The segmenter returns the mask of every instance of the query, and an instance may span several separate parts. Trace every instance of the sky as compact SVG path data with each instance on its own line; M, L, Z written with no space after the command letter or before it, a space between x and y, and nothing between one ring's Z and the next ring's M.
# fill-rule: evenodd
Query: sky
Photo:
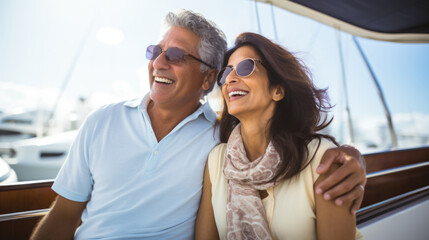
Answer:
M147 78L147 61L144 56L146 47L159 41L162 20L166 12L181 8L189 9L200 13L212 20L225 32L230 47L236 35L244 31L259 32L258 24L254 1L245 0L192 1L188 0L149 1L143 0L61 0L16 1L10 0L0 0L0 110L3 114L39 108L43 108L65 114L75 108L79 97L84 97L94 107L121 100L143 96L149 89ZM386 133L384 113L372 80L349 34L341 33L330 27L266 4L257 3L261 30L261 34L281 44L305 62L311 70L313 79L318 87L328 87L331 100L336 106L333 113L335 128L334 134L345 142L349 141L345 129L345 97L338 43L341 39L348 95L354 127L359 129L358 136L371 138L373 142L384 142ZM417 133L429 136L429 110L427 96L429 89L429 44L400 44L357 38L361 45L382 87L398 132ZM274 17L276 29L272 26Z

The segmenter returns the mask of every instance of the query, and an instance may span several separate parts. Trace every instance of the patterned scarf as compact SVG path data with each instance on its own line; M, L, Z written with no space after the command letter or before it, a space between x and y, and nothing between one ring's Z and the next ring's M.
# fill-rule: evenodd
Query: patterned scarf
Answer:
M223 172L228 182L226 218L227 224L227 239L241 240L242 239L272 239L265 212L264 206L260 197L259 190L265 190L275 185L275 182L268 182L277 172L277 168L280 163L280 158L271 141L269 144L264 155L251 162L248 160L243 143L239 124L232 132L228 140Z

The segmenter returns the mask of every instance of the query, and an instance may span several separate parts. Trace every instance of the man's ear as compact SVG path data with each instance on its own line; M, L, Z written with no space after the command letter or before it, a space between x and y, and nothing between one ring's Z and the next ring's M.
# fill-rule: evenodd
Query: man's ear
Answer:
M284 98L285 94L284 88L282 86L278 85L278 86L273 87L272 92L272 99L277 102L278 101L282 100Z
M203 82L202 87L204 91L206 91L211 88L215 81L216 76L217 72L217 68L206 71L203 75Z

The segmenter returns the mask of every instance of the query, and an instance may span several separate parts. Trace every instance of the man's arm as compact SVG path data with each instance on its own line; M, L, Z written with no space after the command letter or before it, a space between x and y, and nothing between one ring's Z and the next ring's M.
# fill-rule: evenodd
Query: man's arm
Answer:
M36 227L30 239L32 240L59 239L73 239L75 231L80 224L81 218L82 213L86 206L87 202L78 202L72 201L60 196L58 196L54 203L49 212L39 223Z
M359 151L353 147L345 145L341 146L342 147L329 149L325 152L317 169L318 174L322 174L327 172L333 163L338 163L342 165L322 181L316 185L316 194L322 195L326 200L335 199L335 203L338 205L342 205L346 202L353 202L352 206L350 210L352 214L355 214L358 209L359 209L363 199L364 189L366 182L366 165L365 160Z

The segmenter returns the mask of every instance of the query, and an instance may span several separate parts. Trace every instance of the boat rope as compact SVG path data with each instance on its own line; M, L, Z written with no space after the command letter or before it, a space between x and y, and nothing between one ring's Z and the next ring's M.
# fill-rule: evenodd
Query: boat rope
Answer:
M274 13L273 4L270 4L271 8L271 12L272 20L274 35L276 42L278 42L278 40L277 27Z
M350 140L349 142L353 144L354 142L355 144L355 138L353 128L352 120L349 102L348 90L346 78L345 67L344 60L344 56L342 48L342 43L341 34L340 30L336 29L337 34L337 38L339 53L341 68L342 81L343 85L343 89L345 97L345 108L347 116L349 134Z
M258 1L254 0L255 11L257 20L258 29L258 33L261 34L262 34L260 22L258 7L257 2Z
M303 49L307 49L306 52L310 53L314 47L315 44L320 31L320 29L322 25L322 24L318 23L320 24L317 24L317 28L314 32L313 30L313 34L308 43L306 48Z
M358 49L361 56L364 61L377 89L380 100L382 103L387 120L390 133L392 141L392 145L393 149L398 147L397 137L394 129L392 120L391 116L391 112L390 112L381 87L377 78L367 58L355 36L352 36L353 40L355 44Z

